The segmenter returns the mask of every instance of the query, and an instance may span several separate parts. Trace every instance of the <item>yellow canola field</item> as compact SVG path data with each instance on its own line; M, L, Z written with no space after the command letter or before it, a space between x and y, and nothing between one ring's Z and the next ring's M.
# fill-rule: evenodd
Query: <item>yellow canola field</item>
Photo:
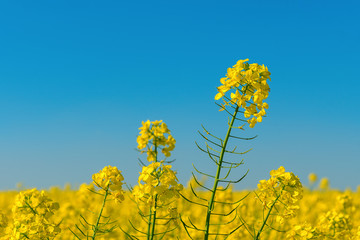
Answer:
M295 218L290 218L281 223L276 221L276 216L271 216L260 239L360 239L359 227L360 223L360 191L316 190L312 191L305 189L299 204L300 208ZM89 186L84 184L79 190L63 189L55 187L45 191L46 195L55 202L59 203L60 207L51 218L53 222L60 223L61 232L54 239L76 239L71 231L80 234L76 225L86 234L81 222L85 225L84 220L94 223L102 202L102 197L90 191ZM214 217L214 222L225 223L235 220L225 226L215 225L211 227L211 231L219 234L218 239L223 239L220 233L229 233L239 225L244 224L227 239L252 239L253 228L258 229L263 221L264 214L262 205L257 198L254 191L234 191L228 190L217 196L216 201L235 201L249 194L240 204L238 208L227 216ZM139 239L145 239L133 228L146 232L147 224L143 221L138 213L139 209L129 192L125 192L125 201L118 203L111 201L107 201L103 216L110 216L111 226L115 226L112 232L97 236L96 239L127 239L122 230L139 237ZM168 211L172 208L177 210L185 224L193 224L200 227L204 226L205 208L192 204L180 197L163 211ZM0 239L8 239L5 235L5 227L12 225L12 209L18 191L0 192ZM189 239L180 219L176 216L169 220L171 224L158 225L158 231L175 228L175 230L166 234L165 239ZM216 211L225 213L231 211L231 206L218 203ZM181 193L193 201L199 202L191 193L189 188L185 188ZM188 231L194 240L203 238L201 231ZM209 238L215 239L215 236Z

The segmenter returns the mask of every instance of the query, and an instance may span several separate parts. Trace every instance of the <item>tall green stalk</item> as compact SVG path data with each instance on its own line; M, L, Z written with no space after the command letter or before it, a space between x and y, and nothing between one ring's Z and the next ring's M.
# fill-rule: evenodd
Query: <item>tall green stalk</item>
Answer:
M148 223L147 236L147 240L150 240L151 232L152 215L152 209L150 206L149 213Z
M272 211L272 210L279 199L282 193L283 188L277 196L273 203L270 207L266 216L263 222L263 223L254 239L255 240L259 240L260 238L260 236L263 230L266 225L268 219Z
M255 238L255 240L259 240L259 239L264 227L266 226L266 224L271 212L277 201L280 196L280 194L275 200L274 202L269 209L269 210L264 220L262 225L257 234Z
M154 208L150 207L150 212L149 216L148 225L147 239L149 240L153 240L155 233L156 216L157 200L157 195L155 195L154 200ZM154 146L155 158L155 162L158 162L158 152L157 147L156 140L154 140Z
M96 223L93 229L93 233L92 240L94 240L99 229L99 226L100 220L102 216L103 209L104 209L107 197L108 196L109 188L107 188L105 192L104 198L101 209L98 216Z
M155 195L154 208L152 220L151 225L152 225L151 229L151 233L150 240L154 240L153 239L155 235L155 230L156 216L157 200L157 195Z
M218 184L220 179L220 176L222 165L223 160L226 150L227 143L237 114L239 107L237 106L232 117L232 119L229 125L227 133L223 143L222 142L222 147L217 168L217 172L214 180L214 184L212 189L212 193L207 210L205 226L205 231L204 240L208 240L209 236L210 220L214 205L214 201Z

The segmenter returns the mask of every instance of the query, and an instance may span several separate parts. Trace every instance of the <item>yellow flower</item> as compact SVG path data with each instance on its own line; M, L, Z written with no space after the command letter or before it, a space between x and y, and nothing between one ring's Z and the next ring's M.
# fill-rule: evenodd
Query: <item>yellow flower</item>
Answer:
M308 177L310 184L314 184L317 180L317 175L314 173L310 173Z
M15 199L15 203L12 209L13 215L13 227L12 236L16 238L9 238L12 239L25 239L25 235L27 239L51 239L55 237L61 230L58 225L53 223L50 219L54 214L54 210L55 211L59 209L59 204L51 200L45 193L45 191L40 192L36 189L31 189L29 190L23 191L18 194Z
M279 169L275 170L271 170L270 173L271 177L277 177L283 175L285 172L285 168L282 166L280 166Z
M320 189L325 190L329 189L330 183L329 184L329 179L327 178L323 178L320 180L319 187Z
M225 103L220 110L224 110L225 107L230 104L235 104L239 107L245 109L244 114L244 118L252 118L247 120L251 128L254 127L257 122L262 122L262 118L266 113L264 109L268 109L268 104L263 101L268 97L270 89L266 80L270 80L270 73L265 65L260 65L256 63L251 64L245 63L250 59L239 60L232 68L228 68L227 73L225 78L221 78L220 81L222 85L217 88L218 92L215 96L215 100L218 100L222 98ZM224 100L226 93L231 90L236 91L230 93L230 101Z
M302 197L303 190L302 189L302 185L298 177L291 172L286 172L284 167L282 165L279 169L270 171L271 176L269 180L261 180L258 185L259 192L257 196L262 203L264 207L270 209L273 204L275 210L276 208L277 213L271 215L277 215L276 220L282 224L286 218L293 218L299 210L298 202Z
M113 198L116 202L120 202L124 200L124 193L122 189L123 182L122 182L124 179L120 171L115 167L109 166L105 166L99 173L93 174L92 178L94 183L97 187L101 188L102 191L108 191L108 192Z
M137 136L138 149L143 150L141 149L147 148L147 150L140 151L141 153L146 152L147 154L147 160L150 162L157 161L157 159L159 148L166 158L171 156L171 151L174 151L176 141L170 133L170 131L167 126L162 120L157 120L152 122L148 121L142 122L142 126L139 128L140 132L138 138Z
M138 202L142 202L146 204L152 204L156 195L160 202L165 202L170 200L174 197L178 197L179 196L178 192L182 190L183 186L179 184L176 176L176 172L171 170L171 165L166 165L162 162L154 162L147 166L143 166L142 171L140 174L138 181L138 185L133 188L133 194Z

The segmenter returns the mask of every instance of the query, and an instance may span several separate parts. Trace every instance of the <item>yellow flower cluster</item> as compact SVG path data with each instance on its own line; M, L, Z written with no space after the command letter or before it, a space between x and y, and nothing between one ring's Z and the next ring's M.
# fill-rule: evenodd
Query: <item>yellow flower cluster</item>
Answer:
M295 225L288 233L286 237L290 240L306 240L319 239L320 235L321 236L317 228L313 227L309 224L307 223L306 223L299 225Z
M48 198L44 191L39 192L37 189L32 189L21 192L17 195L15 199L15 203L12 209L13 217L13 221L12 226L8 227L7 231L9 235L9 239L52 239L59 234L61 230L59 226L51 221L50 218L54 215L54 211L59 209L59 204L55 202Z
M140 174L138 181L138 185L135 186L133 190L133 194L138 202L142 202L151 207L155 199L155 197L162 203L169 201L174 197L180 197L178 192L182 190L183 186L180 184L178 182L175 171L171 170L172 165L165 165L162 160L161 162L154 162L147 166L143 166L142 171Z
M328 190L330 185L328 178L322 178L320 181L319 188L323 190Z
M310 173L308 177L309 181L309 182L311 185L315 183L317 180L317 175L314 173Z
M326 236L327 235L334 237L336 239L346 239L346 237L350 234L349 230L353 227L350 221L350 218L348 214L344 214L344 213L332 210L321 216L319 220L321 232Z
M114 200L119 203L123 201L124 199L124 192L122 188L124 178L121 173L121 171L119 171L117 167L107 166L106 165L99 173L93 174L92 178L95 185L100 188L104 191L107 191L109 195L111 195Z
M271 178L268 180L261 180L258 185L259 192L258 195L259 200L262 202L264 207L270 209L273 205L276 210L277 219L281 224L284 220L284 218L290 218L294 217L299 209L298 202L303 196L303 192L302 185L298 177L291 172L285 172L285 168L281 166L278 170L273 170L270 172Z
M353 204L353 199L349 194L345 193L338 196L336 203L335 208L331 210L320 216L319 221L319 228L322 234L321 235L334 237L336 239L349 239L352 234L351 231L353 227L353 224L351 220L352 216L355 211L355 207Z
M222 98L225 103L222 108L230 104L235 104L239 107L245 109L244 116L247 120L251 128L254 127L257 122L262 122L262 118L266 113L265 109L268 109L268 104L264 101L268 96L270 89L267 82L268 78L270 81L270 73L266 66L255 63L250 64L246 63L249 59L239 60L232 68L228 68L226 77L219 79L222 85L217 88L218 92L215 97L215 100ZM229 98L224 95L230 90L236 90L232 92Z
M336 201L330 199L329 204L331 201L332 208L325 212L324 212L317 217L315 222L311 225L306 223L305 224L295 225L292 230L288 232L287 238L292 240L299 239L360 239L360 225L357 231L354 227L354 223L353 220L357 220L357 224L359 224L358 217L355 217L356 209L353 199L350 192L346 192L342 194L337 193ZM321 199L316 199L319 201L319 205L320 209L324 207L323 203Z
M4 236L6 229L6 228L8 224L8 219L5 214L3 214L0 210L0 238L1 240L3 235Z
M141 149L147 148L146 153L147 151L147 159L149 162L156 161L156 156L158 152L158 148L160 148L165 157L171 157L171 152L175 147L176 140L172 136L167 126L162 120L158 121L151 121L153 122L147 121L142 123L142 127L139 128L141 134L137 137L138 149L143 150ZM153 150L153 146L147 146L151 140L155 148ZM144 151L140 152L143 153Z

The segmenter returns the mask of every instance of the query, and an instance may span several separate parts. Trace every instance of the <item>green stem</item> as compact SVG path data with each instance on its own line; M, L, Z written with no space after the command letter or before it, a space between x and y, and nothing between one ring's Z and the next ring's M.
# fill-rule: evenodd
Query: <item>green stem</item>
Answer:
M255 240L258 240L260 236L261 232L262 234L263 229L265 226L268 219L273 208L281 195L282 190L279 195L277 197L274 202L269 209L269 210L264 220L262 225L257 234L255 238Z
M149 215L148 223L147 236L147 240L150 240L151 230L152 216L152 209L150 206Z
M98 216L96 223L94 227L92 239L94 240L97 232L98 232L99 228L99 225L103 210L105 206L106 200L107 197L109 192L109 188L107 188L105 192L104 198L101 209Z
M155 162L159 161L157 159L157 155L158 151L157 150L157 146L156 141L154 144L155 148L154 146L155 158Z
M205 233L204 240L208 240L209 236L210 220L211 215L214 205L214 200L216 192L216 191L219 181L221 170L223 160L226 149L227 144L234 122L235 121L237 112L238 112L239 106L237 106L232 117L231 123L230 124L224 141L222 147L221 151L217 168L217 172L214 180L214 184L212 190L212 194L209 203L207 211L205 226Z
M153 239L155 235L155 230L156 216L157 200L157 195L155 195L154 209L153 214L151 225L152 225L150 240L154 240Z
M30 209L33 213L34 215L38 215L38 214L31 206L27 201L25 201L25 205L30 208Z
M149 217L148 222L147 239L149 240L153 240L154 236L155 229L156 215L157 199L157 195L155 195L154 204L154 211L152 211L152 206L150 206ZM156 138L155 138L153 143L154 143L155 161L156 162L158 161L157 156L158 151L157 148ZM158 176L157 177L158 179Z

